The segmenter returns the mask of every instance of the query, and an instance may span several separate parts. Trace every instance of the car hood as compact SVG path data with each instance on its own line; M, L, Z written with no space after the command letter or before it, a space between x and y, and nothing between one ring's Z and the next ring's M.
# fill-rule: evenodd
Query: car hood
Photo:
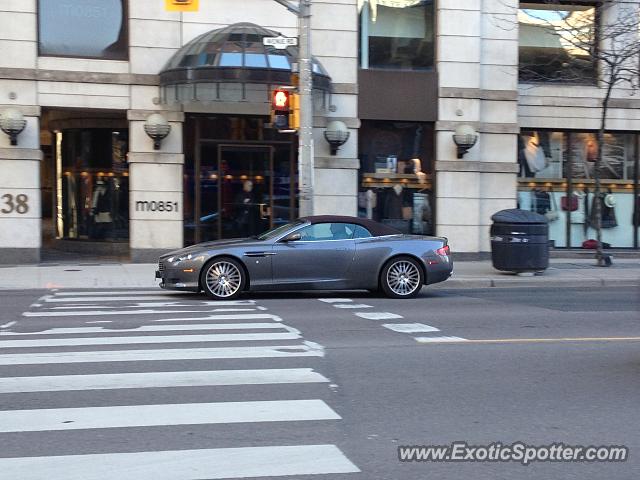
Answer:
M262 243L263 242L254 238L237 238L235 239L229 239L214 241L200 243L167 253L161 256L162 259L178 255L193 253L231 246L236 246L245 244Z

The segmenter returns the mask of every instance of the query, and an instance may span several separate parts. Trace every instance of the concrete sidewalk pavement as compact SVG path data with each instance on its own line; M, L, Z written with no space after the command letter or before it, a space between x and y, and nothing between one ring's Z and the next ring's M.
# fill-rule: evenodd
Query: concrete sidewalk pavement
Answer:
M542 274L530 276L523 276L496 271L489 261L454 261L454 274L448 281L435 285L429 288L475 288L498 287L583 287L614 286L640 286L640 258L614 259L614 264L610 267L596 267L594 259L552 259L549 268ZM68 264L48 264L0 267L0 290L48 289L57 288L157 288L158 282L154 277L157 264L109 263L70 263Z

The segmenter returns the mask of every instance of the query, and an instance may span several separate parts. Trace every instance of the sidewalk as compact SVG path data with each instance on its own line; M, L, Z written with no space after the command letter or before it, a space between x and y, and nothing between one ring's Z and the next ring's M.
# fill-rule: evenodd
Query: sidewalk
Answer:
M454 261L454 274L449 280L428 288L475 288L498 287L577 287L624 286L640 286L640 259L627 258L614 260L614 264L609 268L596 267L594 259L551 259L550 268L540 275L524 276L500 272L494 269L489 261ZM87 288L91 289L110 288L157 288L158 282L154 277L157 264L107 263L92 263L49 264L0 267L0 290L48 289L55 288Z

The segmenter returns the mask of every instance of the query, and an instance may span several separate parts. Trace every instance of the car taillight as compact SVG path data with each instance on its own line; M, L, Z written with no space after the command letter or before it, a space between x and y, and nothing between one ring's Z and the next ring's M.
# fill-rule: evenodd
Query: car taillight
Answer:
M450 249L448 245L445 245L445 246L436 250L435 253L438 255L448 256L450 253Z

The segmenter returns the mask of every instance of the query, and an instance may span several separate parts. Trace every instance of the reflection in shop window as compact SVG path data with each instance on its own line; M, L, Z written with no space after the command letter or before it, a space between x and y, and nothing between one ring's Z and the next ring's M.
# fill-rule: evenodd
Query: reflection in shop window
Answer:
M434 2L430 0L358 0L358 6L360 14L360 46L361 68L377 68L411 70L420 70L433 68L434 62Z
M518 13L519 31L519 80L525 82L560 82L590 84L595 83L597 72L596 64L589 50L596 44L596 18L594 6L560 4L556 3L521 3Z
M128 56L126 5L125 0L38 0L38 31L39 55L84 57L105 59L126 60Z

